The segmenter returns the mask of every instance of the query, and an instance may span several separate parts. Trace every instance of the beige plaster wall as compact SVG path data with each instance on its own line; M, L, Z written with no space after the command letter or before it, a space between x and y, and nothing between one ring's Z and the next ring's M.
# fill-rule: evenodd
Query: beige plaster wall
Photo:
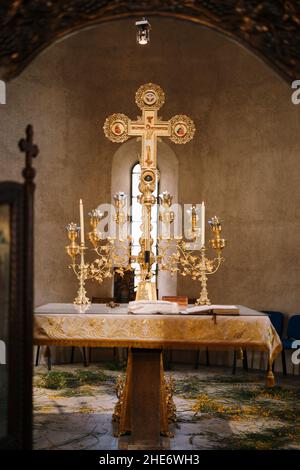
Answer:
M105 117L114 112L122 112L134 118L139 114L133 96L139 85L149 81L160 84L166 93L166 102L160 113L166 119L177 113L187 113L195 120L197 131L194 140L183 147L169 143L179 161L179 201L186 203L206 201L208 217L217 214L224 218L224 235L228 240L228 247L224 253L226 261L220 272L210 279L209 288L213 302L241 303L256 308L273 308L289 312L300 311L300 245L299 241L300 217L299 198L300 141L299 124L300 108L290 102L291 89L273 71L240 46L213 32L192 24L169 19L152 18L152 46L144 48L135 45L133 20L114 21L80 33L58 43L39 56L19 77L8 85L7 105L0 105L0 178L17 179L24 161L15 144L29 121L35 126L35 137L41 151L35 165L37 169L36 216L36 303L73 300L76 286L73 275L66 267L68 260L64 252L66 222L78 219L78 199L82 197L87 210L110 200L112 157L119 147L105 139L101 128ZM177 293L196 297L199 288L192 282L179 279ZM88 292L109 293L109 285L100 288L94 285Z

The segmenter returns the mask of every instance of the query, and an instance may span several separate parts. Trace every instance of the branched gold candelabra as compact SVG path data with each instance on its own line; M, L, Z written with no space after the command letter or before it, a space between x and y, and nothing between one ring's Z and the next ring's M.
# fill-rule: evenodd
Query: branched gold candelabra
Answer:
M78 244L77 239L80 228L77 224L72 222L66 226L67 231L69 239L71 243L66 248L67 253L68 253L72 260L71 266L79 282L79 288L74 303L78 305L86 305L90 303L90 302L86 294L85 283L88 278L88 273L89 267L84 261L84 252L86 248L83 243ZM77 255L80 255L80 263L76 263L76 259Z
M85 262L85 254L88 249L85 245L83 236L82 235L80 244L77 243L77 239L80 232L83 228L83 224L81 219L81 227L72 222L66 227L70 244L66 246L66 250L72 261L69 266L75 274L79 282L79 287L73 303L77 305L86 305L90 304L85 287L86 280L93 280L101 284L106 279L112 277L114 268L122 277L125 270L132 269L129 263L130 257L130 244L131 236L127 235L126 240L110 237L106 237L99 231L98 227L100 222L105 215L96 209L89 212L91 230L88 235L93 250L96 254L97 258L90 262ZM127 220L124 215L125 211L123 210L126 202L126 196L122 193L118 193L115 197L115 205L116 209L115 220L121 233ZM80 254L80 262L75 261Z
M209 240L209 245L216 251L216 256L210 260L207 256L204 241L204 226L198 227L199 219L195 205L188 211L191 219L191 227L188 231L189 242L185 241L183 236L171 236L171 226L175 219L175 213L171 210L172 202L172 196L166 191L160 195L160 206L161 210L159 214L160 232L158 239L159 254L155 256L152 251L153 240L149 236L148 243L146 237L140 239L141 249L138 255L131 255L131 238L125 225L129 221L126 209L126 194L119 192L114 197L116 211L113 219L119 228L119 236L114 238L110 237L104 238L98 228L104 214L97 210L93 210L89 214L91 229L88 236L97 258L88 263L84 260L87 249L84 242L76 243L81 228L75 223L68 224L67 229L70 244L65 248L72 261L71 266L79 282L79 287L74 303L78 305L88 305L90 301L87 296L85 286L86 280L93 280L101 284L105 278L112 278L114 268L122 277L125 270L131 270L131 263L138 263L140 267L140 284L137 298L155 298L153 283L151 283L151 265L157 262L159 270L170 272L172 276L177 273L184 277L188 276L201 283L200 297L196 300L196 305L211 305L207 288L208 276L217 272L223 260L222 251L226 244L226 240L221 237L222 226L219 218L215 216L208 222L213 234L213 238ZM143 233L148 233L151 229L149 214L154 201L149 198L150 211L145 207L146 219L142 226ZM202 210L201 219L204 224L204 204L202 204ZM80 262L76 262L77 256L80 256Z
M198 226L198 218L196 206L193 206L189 212L191 216L191 229L187 232L192 242L186 242L181 236L164 238L162 235L159 240L159 248L158 267L163 271L169 271L173 276L176 272L184 277L189 276L194 280L200 281L201 287L200 296L196 301L196 305L212 305L208 295L207 284L208 276L217 272L223 260L222 251L226 244L226 240L221 237L222 226L219 218L215 216L208 222L213 233L213 237L209 242L210 246L216 251L217 256L212 259L208 259L206 255L206 248L204 242L204 213L201 214L203 224L200 230ZM164 213L160 218L161 222L169 227L162 232L170 234L170 225L174 220L175 217L171 210L167 208L172 206L172 198L168 193L164 193L161 197L163 200ZM204 209L204 204L202 204L202 212ZM193 245L197 248L192 250ZM198 250L199 243L201 247Z
M211 275L217 272L221 264L224 259L221 255L221 251L225 246L226 243L224 239L219 238L220 243L217 249L216 244L217 238L213 238L210 242L210 245L217 251L217 256L212 259L208 259L206 255L206 249L203 245L198 252L192 251L192 252L184 250L185 242L179 242L177 246L179 257L178 263L179 267L177 269L180 274L184 276L191 276L192 280L196 280L200 282L201 286L200 296L196 301L196 305L211 305L211 302L208 296L207 283L208 275ZM221 225L216 216L208 222L214 227L218 223L218 230L221 230ZM219 236L220 231L216 231L216 236Z

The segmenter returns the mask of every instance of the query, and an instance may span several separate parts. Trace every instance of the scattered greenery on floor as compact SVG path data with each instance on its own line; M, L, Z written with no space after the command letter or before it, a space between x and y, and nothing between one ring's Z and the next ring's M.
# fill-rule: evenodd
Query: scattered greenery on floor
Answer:
M108 370L115 371L126 371L127 363L126 359L121 361L114 361L105 363L103 367Z
M180 428L182 424L186 426L193 425L189 439L192 445L195 437L207 439L211 448L240 449L283 449L292 446L300 447L300 389L291 383L271 388L264 387L264 380L262 375L258 377L249 374L236 376L206 373L200 371L196 374L186 373L171 373L175 380L175 398L180 399L188 413L179 414L176 433L181 433ZM48 372L36 371L34 385L41 395L55 401L55 407L62 410L70 397L88 397L74 402L78 413L85 414L95 414L95 406L93 400L101 395L115 395L115 385L118 372L124 374L125 364L108 363L104 369L94 365L88 368L68 368L64 370L60 367ZM35 405L35 412L49 416L54 405L48 406L48 401L39 402L37 397ZM214 432L214 426L219 424L220 428ZM98 399L98 412L101 398ZM66 399L59 403L62 398ZM211 426L206 425L211 422Z
M300 426L286 425L275 427L268 427L256 432L247 432L235 434L229 437L224 438L219 441L223 447L229 450L276 450L285 448L293 442L298 441L299 445Z
M203 389L203 383L207 383L202 381L199 381L199 377L195 376L190 376L183 379L175 380L175 395L185 399L195 399Z
M223 447L227 449L281 449L295 441L299 446L300 442L300 389L278 386L271 389L259 383L252 383L251 379L237 376L235 377L217 376L200 379L196 376L190 376L176 381L176 395L187 400L193 400L192 409L194 413L193 420L198 420L210 418L216 418L223 419L229 422L238 421L245 422L264 421L264 425L261 431L249 432L245 431L233 434L229 437L224 437L220 439L214 434L213 439ZM273 426L269 426L271 422Z
M53 370L46 373L37 373L34 379L34 386L38 388L60 391L57 396L63 397L84 396L94 395L94 386L106 384L110 386L109 388L113 388L111 385L115 383L115 377L107 374L102 370L77 369L74 372L57 370Z

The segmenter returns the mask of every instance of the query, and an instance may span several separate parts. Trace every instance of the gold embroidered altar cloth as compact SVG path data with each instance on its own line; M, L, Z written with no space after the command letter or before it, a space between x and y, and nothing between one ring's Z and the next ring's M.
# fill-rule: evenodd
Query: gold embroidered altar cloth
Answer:
M197 349L204 346L222 350L245 348L267 352L270 365L282 349L281 342L268 316L254 310L239 305L240 316L220 315L213 317L209 315L182 315L178 314L170 315L133 315L127 313L127 306L123 305L113 309L102 304L92 304L85 313L80 313L77 306L70 304L48 304L36 308L34 326L34 343L38 345L52 345L106 347L123 347L163 349Z

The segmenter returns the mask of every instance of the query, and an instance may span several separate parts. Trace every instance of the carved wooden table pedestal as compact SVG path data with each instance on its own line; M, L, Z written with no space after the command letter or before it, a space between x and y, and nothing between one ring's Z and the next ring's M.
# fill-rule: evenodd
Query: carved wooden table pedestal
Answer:
M168 419L174 419L176 410L172 397L173 392L172 388L172 380L168 383L165 382L163 367L162 354L162 349L145 349L133 348L129 350L125 383L120 378L117 387L119 400L116 406L115 413L113 419L118 422L118 435L122 436L130 433L130 437L124 439L120 438L120 445L132 449L157 449L166 447L166 438L171 435L168 429Z

